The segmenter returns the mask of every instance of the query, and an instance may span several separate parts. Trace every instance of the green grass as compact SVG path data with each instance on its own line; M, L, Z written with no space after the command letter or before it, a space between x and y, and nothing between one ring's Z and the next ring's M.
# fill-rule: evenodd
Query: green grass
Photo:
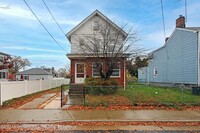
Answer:
M63 90L65 91L69 89L69 85L64 85L63 88L64 86Z
M134 105L135 104L139 103L154 104L171 104L175 105L179 104L194 105L200 105L200 96L193 95L191 90L187 90L185 89L184 88L183 93L181 88L174 88L164 87L150 86L142 84L133 84L127 86L125 91L121 89L117 91L117 94L115 95L121 95L126 97L132 101Z

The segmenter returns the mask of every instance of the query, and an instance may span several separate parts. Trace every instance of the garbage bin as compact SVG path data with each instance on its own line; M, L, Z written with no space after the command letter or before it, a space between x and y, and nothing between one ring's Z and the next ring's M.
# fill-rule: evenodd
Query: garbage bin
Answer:
M192 87L192 94L196 95L200 95L200 86L195 86L197 87Z

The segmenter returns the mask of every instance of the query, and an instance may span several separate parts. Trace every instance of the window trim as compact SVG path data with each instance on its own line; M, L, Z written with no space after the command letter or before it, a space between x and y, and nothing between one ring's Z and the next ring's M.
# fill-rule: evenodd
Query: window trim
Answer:
M95 64L95 62L92 62L92 77L100 77L100 75L98 76L94 76L93 69L94 71L93 64ZM102 65L103 67L103 64L104 63L100 62Z
M120 78L121 76L121 63L120 62L116 62L119 64L119 68L117 70L119 69L119 75L117 76L112 76L112 75L109 77L114 78ZM112 69L115 70L117 69Z

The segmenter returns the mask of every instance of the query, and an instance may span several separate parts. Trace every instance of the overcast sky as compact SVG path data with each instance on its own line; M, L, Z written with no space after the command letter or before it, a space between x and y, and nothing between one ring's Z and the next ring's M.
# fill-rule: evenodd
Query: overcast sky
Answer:
M66 56L66 53L70 53L70 44L64 35L57 26L41 0L26 0L29 5L48 30L59 43L61 47L57 44L55 42L44 29L26 5L23 0L0 0L0 52L2 52L18 56L29 59L32 64L32 67L38 67L43 66L59 68L69 64L69 61ZM65 33L69 32L74 27L80 22L97 9L113 21L118 25L127 24L137 32L137 36L140 40L138 44L153 50L164 45L164 37L162 16L161 9L161 0L44 0ZM173 31L175 27L175 20L181 15L185 15L185 0L163 0L164 15L165 19L166 35L169 36ZM186 26L191 27L200 27L200 13L199 15L200 4L200 0L187 0L187 21Z

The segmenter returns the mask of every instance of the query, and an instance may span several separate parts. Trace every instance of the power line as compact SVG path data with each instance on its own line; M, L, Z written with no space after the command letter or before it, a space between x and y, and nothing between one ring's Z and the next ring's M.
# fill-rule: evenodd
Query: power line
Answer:
M50 13L55 22L61 31L64 35L65 37L65 34L61 27L58 23L50 10L44 0L42 0L49 13Z
M161 1L161 6L162 16L163 26L164 34L164 38L166 38L165 25L164 13L163 8L163 4L162 0Z
M26 1L27 0L24 0L24 2L32 13L40 23L42 26L50 36L56 43L57 44L61 47L59 48L61 48L66 52L67 52L60 44L53 36L47 29L37 16L31 8Z

